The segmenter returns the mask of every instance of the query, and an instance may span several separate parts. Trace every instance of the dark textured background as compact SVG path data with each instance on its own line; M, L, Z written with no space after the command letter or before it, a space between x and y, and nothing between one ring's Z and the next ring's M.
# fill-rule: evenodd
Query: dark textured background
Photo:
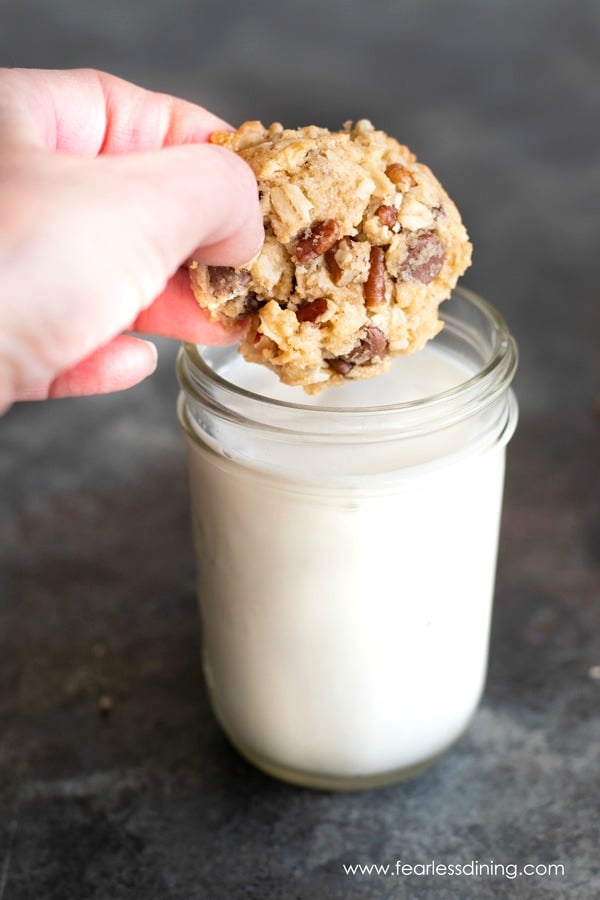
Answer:
M435 170L461 208L475 244L475 263L464 282L485 295L505 314L519 342L522 358L517 387L523 417L510 451L490 672L485 700L470 731L441 763L417 781L365 794L319 794L286 787L253 771L227 746L209 711L200 673L184 455L175 420L174 347L161 341L161 364L155 378L129 393L105 398L16 406L0 425L0 900L276 900L352 900L356 898L574 898L584 900L600 897L599 837L600 701L600 658L598 461L600 457L598 244L600 220L600 4L591 0L370 0L305 0L301 2L202 0L85 3L77 0L1 0L0 62L10 65L104 68L153 88L180 93L236 121L248 118L339 126L345 118L369 117L413 148ZM566 878L492 879L346 878L342 862L392 862L408 861L564 863ZM103 717L96 704L104 694L115 704Z

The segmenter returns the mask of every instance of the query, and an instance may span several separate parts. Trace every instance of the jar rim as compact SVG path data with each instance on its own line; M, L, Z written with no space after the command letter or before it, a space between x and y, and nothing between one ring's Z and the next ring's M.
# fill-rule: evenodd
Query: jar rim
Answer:
M519 352L502 315L478 294L462 286L452 291L452 296L464 300L481 315L491 330L493 342L486 360L479 369L459 384L443 391L413 400L369 406L312 405L272 398L250 391L227 380L205 361L196 344L183 343L177 362L177 373L180 384L187 397L200 403L226 418L269 430L295 431L289 417L295 415L310 419L312 427L297 429L301 433L318 432L327 423L327 432L331 432L333 423L344 432L356 434L367 419L373 428L373 418L388 426L397 418L403 422L402 430L412 434L430 428L433 421L443 420L444 425L452 424L490 404L509 387L517 366ZM461 329L457 319L452 313L452 300L443 309L446 327L458 333ZM285 419L283 424L261 418L260 409Z

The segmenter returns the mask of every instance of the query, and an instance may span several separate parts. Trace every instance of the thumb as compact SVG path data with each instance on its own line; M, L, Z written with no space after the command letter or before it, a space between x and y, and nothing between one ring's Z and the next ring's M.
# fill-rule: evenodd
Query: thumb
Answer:
M3 301L0 307L0 333L3 337L2 362L15 389L52 379L58 373L74 365L124 330L161 293L170 277L198 246L213 248L214 256L208 262L225 265L242 264L258 252L263 233L256 181L250 168L231 151L207 143L166 148L156 151L88 159L34 149L0 159L0 203L4 216L0 223L4 259L9 262L2 272Z
M118 260L124 253L150 282L143 289L143 305L147 305L164 286L165 282L188 257L200 250L205 262L215 265L242 265L258 253L264 237L257 183L250 167L232 152L216 145L201 144L166 148L154 152L107 157L94 161L106 169L112 183L102 200L110 205L112 224L109 240L113 253L118 249Z
M121 180L123 189L119 204L123 227L130 235L133 224L142 239L154 245L168 268L173 269L196 248L217 247L210 262L216 265L239 265L251 259L259 250L264 236L256 179L250 167L233 152L217 145L207 143L166 148L153 152L106 157L96 161L111 170L114 177Z

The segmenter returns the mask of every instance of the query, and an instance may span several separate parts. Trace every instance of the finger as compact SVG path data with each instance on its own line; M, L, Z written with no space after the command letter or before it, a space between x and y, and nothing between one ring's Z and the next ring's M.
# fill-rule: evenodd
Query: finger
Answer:
M131 326L131 330L168 337L187 342L216 345L224 345L232 343L240 338L246 327L226 329L210 319L206 310L200 308L191 291L187 269L180 269L169 282L166 288L152 304L139 315Z
M212 244L197 247L191 256L192 259L202 265L233 266L242 266L249 265L261 249L264 238L264 234L261 230L259 243L255 248L255 252L250 255L243 256L248 244L239 248L231 242L231 238L229 237L219 240Z
M240 265L255 254L263 238L262 220L253 173L239 157L221 147L202 144L168 148L157 152L80 160L55 154L36 161L20 176L27 185L20 191L15 177L6 189L3 210L12 209L26 220L20 229L24 236L15 245L3 288L8 301L0 306L0 335L6 334L20 350L12 361L14 389L26 386L25 369L31 370L30 359L35 359L50 375L73 365L126 328L164 291L169 280L199 244L220 244L219 254L210 261L219 265ZM174 333L164 316L160 330L165 326L168 334Z
M264 238L263 222L255 176L249 166L233 152L216 145L202 144L193 146L167 148L158 152L114 157L102 161L107 170L117 178L111 208L114 221L111 242L122 241L124 246L141 253L154 249L153 259L160 264L163 282L154 292L155 297L166 283L165 274L169 276L199 247L210 247L206 261L211 264L232 266L244 264L258 253Z
M230 128L223 120L197 105L165 94L149 91L114 76L93 70L32 70L16 69L0 69L0 131L7 137L51 150L59 150L84 156L150 150L181 144L205 142L213 131Z
M157 361L157 352L155 346L150 342L126 335L120 335L108 344L91 354L85 359L68 370L60 374L51 383L34 385L19 392L14 400L38 400L108 393L125 389L134 386L154 372Z

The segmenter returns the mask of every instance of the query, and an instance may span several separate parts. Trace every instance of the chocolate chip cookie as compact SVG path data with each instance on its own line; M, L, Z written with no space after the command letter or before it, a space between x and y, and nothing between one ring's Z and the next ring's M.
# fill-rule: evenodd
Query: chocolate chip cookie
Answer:
M248 162L257 177L266 233L265 244L257 257L242 268L190 265L191 284L198 302L223 323L248 318L249 325L239 349L247 360L268 365L284 383L303 386L311 394L326 386L376 375L386 370L392 356L417 351L442 328L437 311L470 263L471 247L457 208L428 168L418 162L407 148L363 119L337 133L311 126L289 131L277 122L266 129L260 122L247 122L236 132L216 132L210 139L235 151Z

